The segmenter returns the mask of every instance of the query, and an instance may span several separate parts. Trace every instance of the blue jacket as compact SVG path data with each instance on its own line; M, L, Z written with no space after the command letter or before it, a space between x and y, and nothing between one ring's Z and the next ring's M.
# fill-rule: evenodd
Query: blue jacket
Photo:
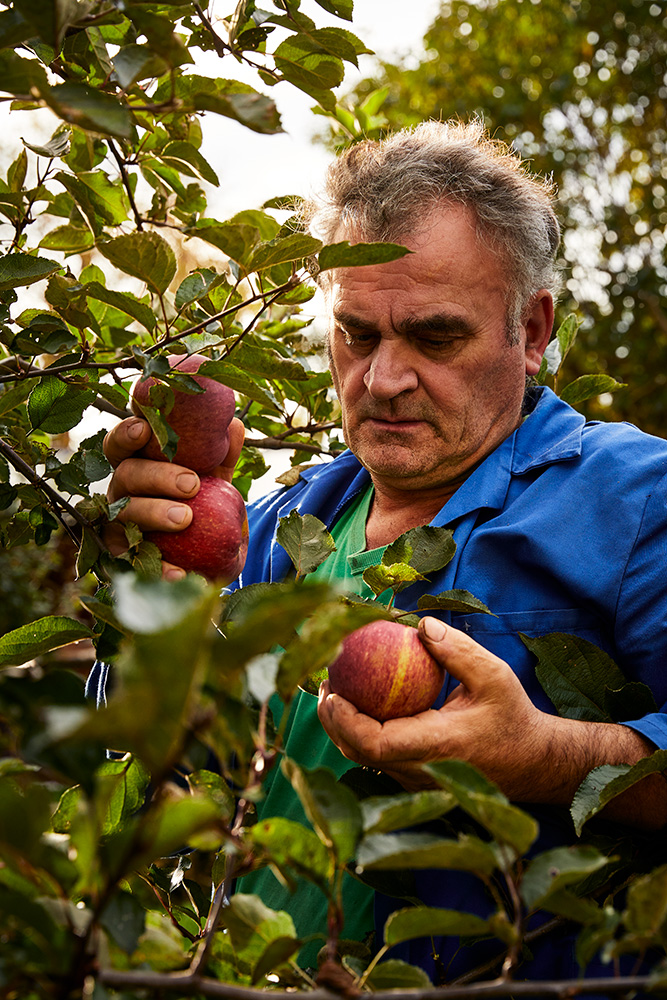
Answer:
M472 635L477 641L510 663L537 708L555 711L534 675L534 658L517 635L539 636L552 632L574 633L602 647L616 660L628 679L649 685L661 711L627 723L662 749L667 746L667 443L624 423L585 422L584 418L547 389L541 389L533 412L468 478L430 523L452 529L457 546L455 557L443 570L401 592L399 606L410 611L422 594L457 588L469 590L496 615L439 613L444 620ZM260 499L249 508L250 546L241 584L282 580L290 569L289 558L274 538L279 518L294 510L313 514L330 527L344 508L369 482L368 474L349 451L329 464L305 471L296 485ZM480 882L460 872L416 872L419 893L425 904L484 913L488 908ZM444 967L448 979L475 965L484 954L484 946L471 956L455 940L441 943L440 961L436 969L429 940L407 942L394 954L426 969L434 979ZM537 944L534 961L525 967L525 977L554 978L577 976L570 942ZM545 806L532 809L542 828L538 850L576 840L568 812ZM400 903L377 894L377 921L381 927L388 913ZM443 703L450 690L445 686L437 704Z

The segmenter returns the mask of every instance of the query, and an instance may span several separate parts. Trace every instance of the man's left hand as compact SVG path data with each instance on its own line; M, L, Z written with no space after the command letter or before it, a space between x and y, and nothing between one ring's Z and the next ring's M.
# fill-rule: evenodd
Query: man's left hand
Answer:
M422 763L449 758L464 759L475 765L512 797L523 797L524 790L515 779L519 772L533 767L539 744L545 740L553 718L535 708L509 665L462 632L428 616L419 625L420 636L427 649L459 683L440 710L430 709L415 716L395 719L382 723L360 712L348 701L332 692L327 681L321 685L318 712L323 727L345 756L360 764L382 769L410 790L432 786L432 780L419 768Z

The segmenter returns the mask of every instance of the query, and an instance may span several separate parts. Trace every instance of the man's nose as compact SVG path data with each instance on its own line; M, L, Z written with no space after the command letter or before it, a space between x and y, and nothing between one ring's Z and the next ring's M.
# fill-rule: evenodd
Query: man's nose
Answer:
M381 400L391 399L404 392L416 389L419 381L418 374L414 367L410 345L400 340L388 340L382 339L371 354L369 367L362 380L367 390L374 399Z

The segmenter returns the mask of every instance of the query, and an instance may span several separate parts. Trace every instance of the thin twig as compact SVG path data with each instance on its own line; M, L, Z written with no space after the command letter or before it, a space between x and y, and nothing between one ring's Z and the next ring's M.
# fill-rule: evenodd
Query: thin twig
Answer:
M143 231L142 217L139 212L136 204L126 168L126 164L112 139L107 139L108 145L117 163L123 185L126 191L135 220L138 231Z

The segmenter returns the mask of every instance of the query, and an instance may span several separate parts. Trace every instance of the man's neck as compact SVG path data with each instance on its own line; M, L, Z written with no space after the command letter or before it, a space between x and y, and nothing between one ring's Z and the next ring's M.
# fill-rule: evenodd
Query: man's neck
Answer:
M467 477L465 474L460 479L431 490L403 490L387 486L374 480L375 492L366 525L366 548L370 549L390 544L403 533L414 527L430 523Z

